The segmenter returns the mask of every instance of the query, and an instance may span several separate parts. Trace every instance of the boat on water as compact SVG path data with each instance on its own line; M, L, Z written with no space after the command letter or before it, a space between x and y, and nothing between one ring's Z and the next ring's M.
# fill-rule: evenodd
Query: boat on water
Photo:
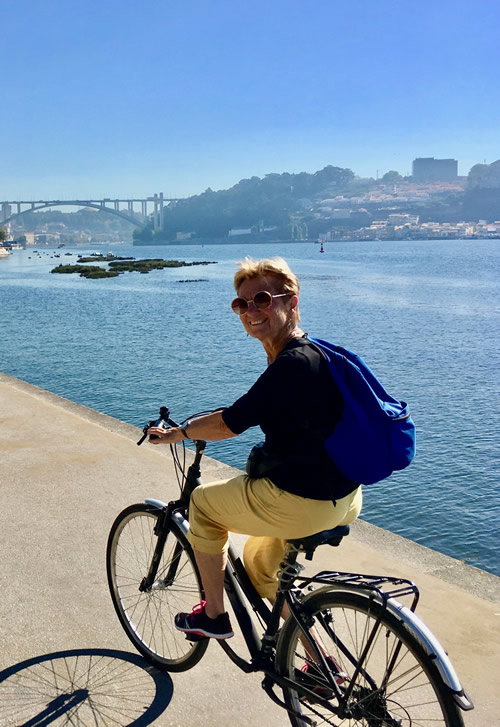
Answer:
M5 257L11 254L9 249L7 247L1 246L0 247L0 257Z

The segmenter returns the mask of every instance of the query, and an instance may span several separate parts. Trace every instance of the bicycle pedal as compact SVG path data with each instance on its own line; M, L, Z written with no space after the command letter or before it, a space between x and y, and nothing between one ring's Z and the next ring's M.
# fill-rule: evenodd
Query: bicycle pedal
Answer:
M196 643L197 642L206 640L208 637L202 635L185 633L185 637L186 635L186 640Z

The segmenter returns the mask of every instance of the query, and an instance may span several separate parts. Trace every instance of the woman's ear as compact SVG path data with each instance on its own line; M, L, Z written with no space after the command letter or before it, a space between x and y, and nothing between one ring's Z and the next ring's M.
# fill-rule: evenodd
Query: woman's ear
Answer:
M296 308L298 304L298 296L296 295L292 295L290 298L290 309L292 310Z

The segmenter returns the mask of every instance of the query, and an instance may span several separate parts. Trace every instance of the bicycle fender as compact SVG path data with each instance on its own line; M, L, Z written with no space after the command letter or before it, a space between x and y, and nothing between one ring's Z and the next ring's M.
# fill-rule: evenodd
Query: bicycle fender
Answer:
M432 658L445 684L455 693L455 697L459 706L464 710L468 710L473 709L473 705L465 693L453 666L447 654L437 639L419 617L412 611L408 607L403 605L395 599L391 598L387 602L387 607L397 618L403 622L408 629L420 644L430 658Z
M154 507L161 510L168 506L167 505L167 504L162 501L155 499L150 498L146 498L145 501L146 504Z

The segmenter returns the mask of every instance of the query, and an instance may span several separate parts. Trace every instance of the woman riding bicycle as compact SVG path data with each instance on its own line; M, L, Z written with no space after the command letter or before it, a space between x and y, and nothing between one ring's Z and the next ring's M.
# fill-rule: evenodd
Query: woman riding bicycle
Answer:
M234 286L238 296L231 305L249 335L261 342L267 355L267 368L247 393L229 407L192 420L182 428L149 428L148 435L157 435L152 444L174 444L186 439L219 441L236 436L253 426L260 426L265 435L265 443L253 448L247 463L247 474L199 486L192 493L189 512L190 526L188 538L194 550L207 600L189 614L177 614L176 627L190 636L224 639L234 635L224 606L224 574L229 531L250 535L244 550L245 567L259 594L273 600L277 586L277 573L287 539L306 537L320 531L351 523L360 514L362 502L361 487L341 474L324 449L323 442L332 432L341 414L343 403L321 352L309 342L299 327L299 281L284 260L279 257L257 261L248 259L240 263L234 279Z

